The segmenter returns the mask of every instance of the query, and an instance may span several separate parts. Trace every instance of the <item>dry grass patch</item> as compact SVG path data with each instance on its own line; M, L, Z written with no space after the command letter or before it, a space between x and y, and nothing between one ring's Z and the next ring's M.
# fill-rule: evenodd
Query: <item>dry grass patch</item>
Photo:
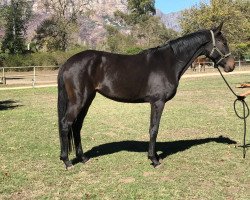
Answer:
M242 144L242 122L235 117L232 106L234 98L219 77L204 77L202 78L187 78L182 80L176 96L172 101L167 103L162 118L158 139L157 149L163 160L160 168L154 169L147 158L148 136L150 106L146 104L122 104L108 100L98 94L95 99L86 118L82 132L82 138L84 149L91 159L87 164L78 164L70 171L65 171L62 163L59 159L59 147L56 104L57 100L57 88L1 91L0 102L8 100L16 103L10 104L0 104L0 120L0 161L0 199L120 199L243 199L250 199L250 173L250 152L247 152L247 158L242 160L242 148L235 148L235 142ZM248 75L229 76L229 81L234 85L249 79ZM237 89L238 93L243 91Z

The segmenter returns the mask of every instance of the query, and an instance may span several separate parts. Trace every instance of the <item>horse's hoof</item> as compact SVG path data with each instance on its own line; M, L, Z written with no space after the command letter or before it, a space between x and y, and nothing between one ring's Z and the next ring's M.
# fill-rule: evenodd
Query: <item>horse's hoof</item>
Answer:
M152 161L151 166L152 164L154 168L158 168L161 164L159 161L159 159L161 157L157 156L158 158L154 157L150 157L148 158Z
M66 169L67 170L71 170L75 167L72 165L71 166L67 166Z
M90 161L90 158L86 157L82 157L81 160L82 163L86 163Z
M155 156L155 158L159 161L161 159L159 155L156 153Z
M83 164L88 162L90 159L90 158L83 156L81 157L77 157L73 160L73 164L79 163L83 163Z
M162 165L161 164L159 161L158 163L154 163L152 164L154 168L158 168Z
M67 161L63 163L65 163L66 170L69 170L73 168L73 165L71 161Z

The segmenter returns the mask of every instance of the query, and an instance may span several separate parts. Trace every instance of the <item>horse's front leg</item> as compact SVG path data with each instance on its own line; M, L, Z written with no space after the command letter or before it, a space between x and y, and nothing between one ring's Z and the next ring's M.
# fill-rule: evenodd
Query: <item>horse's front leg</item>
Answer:
M159 157L156 152L155 148L156 144L156 140L158 132L160 121L163 109L164 109L165 102L161 101L157 101L152 103L151 104L151 111L150 126L149 131L150 137L148 153L148 157L152 162L153 166L156 167L159 165L160 165L159 158Z

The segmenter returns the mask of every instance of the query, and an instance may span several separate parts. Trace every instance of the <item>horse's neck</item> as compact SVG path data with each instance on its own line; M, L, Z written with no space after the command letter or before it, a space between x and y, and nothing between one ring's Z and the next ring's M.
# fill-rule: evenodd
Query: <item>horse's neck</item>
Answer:
M175 69L177 70L178 78L179 79L185 72L188 68L194 61L196 58L204 53L204 48L205 44L209 42L209 38L205 32L203 33L190 34L189 36L184 37L172 42L171 46L177 59Z

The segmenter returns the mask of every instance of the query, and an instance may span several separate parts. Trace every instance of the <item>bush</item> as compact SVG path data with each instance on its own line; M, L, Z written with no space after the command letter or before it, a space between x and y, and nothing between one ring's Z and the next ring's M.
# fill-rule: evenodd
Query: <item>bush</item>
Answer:
M140 47L131 47L133 48L129 48L125 50L126 55L127 54L131 54L130 55L136 54L142 51L143 49Z
M54 56L54 55L50 53L46 53L42 52L44 53L35 53L30 55L31 59L30 58L30 62L31 63L27 62L26 63L28 66L30 65L35 66L49 66L58 65L57 60Z
M72 50L67 52L39 52L23 55L18 55L0 54L0 67L21 67L26 66L24 67L31 66L58 66L64 63L68 58L77 53L86 49L87 48L76 48Z

